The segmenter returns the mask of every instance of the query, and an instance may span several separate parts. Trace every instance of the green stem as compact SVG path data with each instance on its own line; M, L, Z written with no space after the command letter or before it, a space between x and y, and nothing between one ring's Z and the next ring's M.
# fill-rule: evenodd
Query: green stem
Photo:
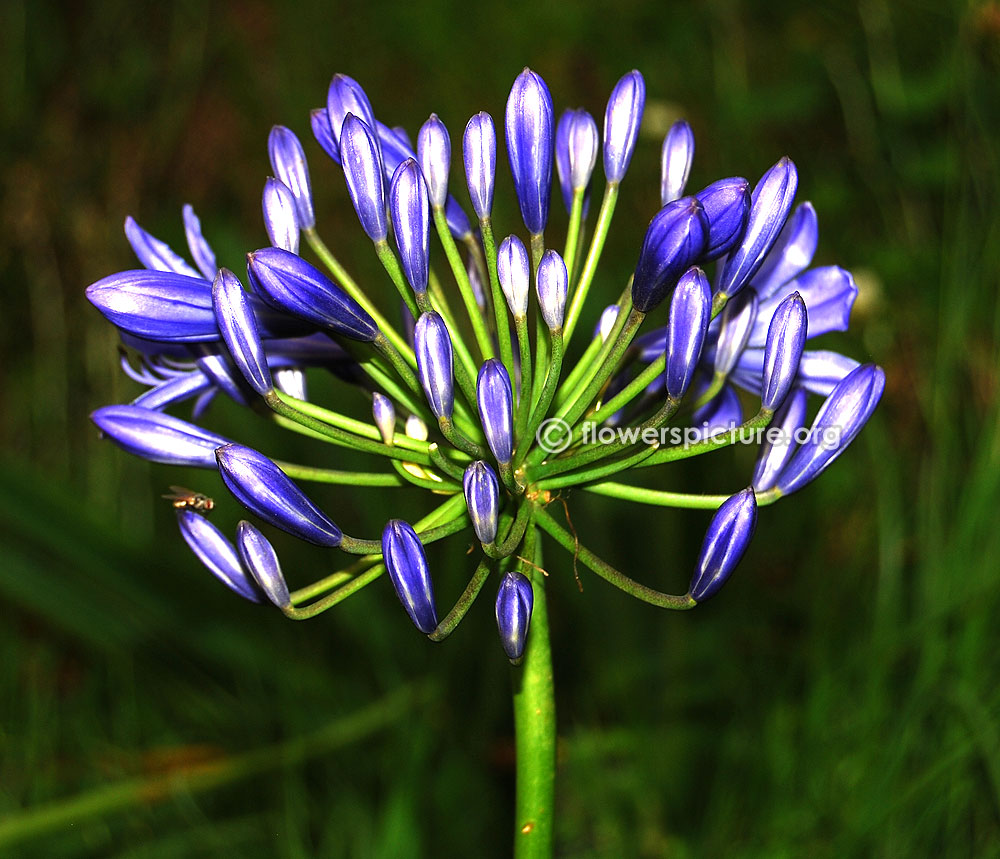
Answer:
M460 332L443 293L440 289L440 284L435 281L433 286L437 287L432 294L424 293L418 293L416 297L418 308L421 313L432 312L439 312L448 329L454 352L458 359L458 366L463 370L466 379L476 376L477 368ZM462 393L467 393L464 388Z
M540 397L532 412L531 418L525 431L519 441L513 460L516 469L520 464L531 447L539 428L547 413L558 385L564 354L563 339L561 330L550 331L552 347L552 355Z
M732 495L705 495L680 493L636 487L614 482L606 482L580 487L585 491L608 497L656 506L692 509L716 509L729 499ZM758 507L765 506L775 503L779 496L773 492L766 492L756 495Z
M555 399L558 408L562 408L576 392L582 379L602 349L603 342L600 336L594 336L581 358L576 362L563 383L557 391ZM565 337L564 339L564 351L565 349Z
M515 438L522 439L531 414L532 360L530 349L530 343L526 316L515 317L515 326L518 343L520 359L520 395L517 402L515 429ZM515 382L512 376L511 381Z
M757 415L730 431L722 431L708 439L692 444L679 445L659 451L643 463L641 467L645 467L688 458L740 442L751 441L755 438L757 431L768 426L773 417L773 412L761 410Z
M406 484L398 476L386 473L358 472L333 470L300 465L278 460L274 460L275 464L288 476L293 479L321 483L376 487L398 487Z
M406 279L398 260L385 239L383 239L374 243L376 253L383 267L389 276L406 306L415 319L420 315L414 295Z
M539 490L550 490L582 484L608 477L621 471L635 467L654 453L659 447L658 442L654 444L613 462L563 476L546 479L533 483L534 487Z
M564 249L563 257L571 283L572 283L581 232L584 199L586 195L586 187L574 191Z
M510 556L517 548L521 542L531 517L532 505L523 502L518 508L518 512L501 544L483 544L483 550L489 557L499 560Z
M485 583L491 571L491 565L487 559L483 559L479 564L471 580L453 608L448 614L428 636L431 641L438 642L446 638L457 626L468 612Z
M497 252L491 219L487 217L479 220L486 260L497 332L497 340L499 345L500 357L510 378L514 379L513 348L510 336L510 328L507 313L507 306L497 274Z

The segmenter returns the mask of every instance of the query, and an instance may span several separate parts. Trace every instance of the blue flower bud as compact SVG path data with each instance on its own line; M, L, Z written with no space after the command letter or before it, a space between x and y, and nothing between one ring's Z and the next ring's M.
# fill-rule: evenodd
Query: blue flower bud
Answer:
M172 416L133 405L117 405L99 408L90 415L102 434L129 453L154 462L215 469L215 449L229 443L228 439Z
M274 175L284 183L292 193L295 200L299 226L303 229L311 229L315 224L315 220L308 167L300 141L292 131L284 126L276 125L271 130L268 141L269 156Z
M193 258L201 274L208 280L213 280L217 272L217 264L214 252L204 237L202 232L200 220L191 205L185 204L182 211L187 242Z
M252 602L262 603L261 592L254 582L248 577L232 544L216 527L204 517L194 511L187 509L179 509L177 515L178 524L183 538L202 563L221 581L236 593Z
M539 306L544 322L551 332L562 328L568 289L568 275L565 263L560 255L556 251L549 249L543 255L536 273L536 287Z
M693 158L695 143L693 132L689 124L683 120L678 120L669 130L663 141L661 156L661 204L665 206L681 197L686 186Z
M159 383L132 401L131 405L140 407L144 409L161 411L176 403L182 402L199 394L212 386L212 382L200 369L174 377L164 382Z
M350 114L363 121L369 129L374 129L376 121L370 102L365 92L355 80L344 74L338 74L333 77L328 91L327 109L332 138L343 158L342 131L346 118Z
M526 67L515 81L507 102L505 118L505 126L508 155L516 193L523 220L531 235L543 233L547 222L550 202L553 146L553 110L551 96L545 83L539 75Z
M223 339L234 361L246 380L257 393L263 395L272 389L273 384L264 349L252 311L240 281L226 268L219 270L213 286L213 303L216 319Z
M489 217L492 209L495 184L496 140L493 118L487 112L480 112L471 118L466 127L463 138L463 157L468 187L474 211L479 218Z
M761 299L765 299L810 265L818 243L818 225L816 213L811 203L805 201L795 209L752 281L752 285Z
M791 160L786 157L779 160L760 180L752 193L750 211L745 232L739 245L729 253L722 272L718 293L731 297L736 294L753 278L781 232L791 207L797 187L797 172Z
M802 488L829 466L848 446L867 422L881 398L885 383L884 370L873 364L865 364L858 367L839 383L821 407L812 425L808 438L802 444L780 474L775 486L782 494L789 494Z
M396 417L394 405L388 397L378 392L373 392L373 419L385 444L392 445L395 432Z
M312 323L352 339L370 343L380 333L377 325L367 312L343 290L312 265L295 255L279 248L259 249L248 256L248 273L254 289L271 305Z
M363 229L373 242L384 240L387 235L383 170L377 142L368 125L353 114L349 114L344 121L340 142L342 162L349 193Z
M596 161L597 154L600 144L600 138L596 122L585 109L567 109L561 116L557 125L555 151L557 171L565 206L569 213L572 208L573 197L576 191L588 188ZM589 194L585 197L583 214L586 215L589 202Z
M698 260L704 252L709 234L709 224L702 205L693 197L686 197L666 205L652 220L644 238L632 285L633 307L646 314L661 303L682 273Z
M502 578L496 601L496 618L502 646L509 660L514 664L519 664L523 656L533 605L533 590L530 581L522 573L510 571Z
M340 530L273 461L251 448L231 442L215 451L220 473L226 486L237 500L263 520L307 542L326 547L338 547L343 536Z
M454 385L452 344L446 324L440 315L434 312L428 312L421 315L416 324L415 333L415 352L417 361L419 378L432 412L438 418L451 418L454 404Z
M744 555L755 530L757 514L757 505L753 489L749 487L730 498L720 506L710 524L703 543L694 575L689 586L689 595L698 602L703 602L715 594L726 581Z
M766 430L753 473L752 486L756 492L766 491L774 485L780 472L796 449L795 434L804 427L807 409L808 395L805 389L796 387L787 396Z
M607 181L614 183L620 182L628 168L635 146L644 109L645 97L645 85L643 77L636 69L621 78L612 92L606 109L604 127L604 168Z
M300 230L293 195L286 185L278 179L267 178L262 197L262 207L265 228L271 245L295 254L299 252Z
M527 252L524 245L518 237L512 235L501 241L497 256L497 274L510 310L515 319L526 315L530 285L530 265Z
M795 380L806 337L808 323L805 303L799 293L794 293L779 304L774 314L768 332L764 356L762 380L762 408L771 411L777 408L783 401Z
M509 462L513 454L513 398L511 382L504 365L498 359L489 359L481 366L477 381L477 399L481 422L487 442L496 460L502 464Z
M497 477L492 468L484 461L475 461L466 468L463 477L464 493L471 522L478 539L485 544L493 543L497 535L499 508L499 486Z
M807 306L809 317L809 337L813 338L833 331L847 331L850 313L858 293L858 289L850 272L837 266L825 266L808 270L779 288L760 302L757 321L749 339L750 346L759 346L763 344L769 321L782 301L795 292L801 295Z
M827 397L841 380L860 365L856 360L835 352L819 350L807 350L802 352L795 384L821 396ZM751 393L758 395L762 394L762 375L764 363L764 348L747 348L739 357L736 367L731 376L733 382Z
M402 145L412 150L413 146L411 138L405 128L401 126L393 126L390 130L392 132Z
M729 432L741 425L743 418L739 397L734 389L729 385L725 385L720 392L710 401L695 411L692 420L692 425L699 430L698 439L707 439L724 432Z
M408 159L399 165L392 178L389 193L389 205L402 268L407 279L414 291L418 293L426 292L428 283L429 255L429 210L427 192L420 168L413 159Z
M386 524L382 537L382 548L384 561L399 599L416 627L425 634L432 633L438 624L433 588L423 547L413 528L403 520L393 519Z
M753 290L746 290L727 303L721 315L714 365L715 372L725 376L729 375L746 346L758 314L758 302L756 294Z
M679 400L685 395L693 377L703 346L711 312L712 297L709 283L701 269L694 266L682 275L672 295L667 337L665 379L667 392L671 398Z
M249 406L248 388L241 375L228 355L215 351L200 355L196 360L197 368L210 379L215 387L241 406Z
M246 520L241 520L237 527L237 547L241 561L259 587L273 604L281 608L291 607L292 603L288 587L284 578L276 552L271 544L258 528Z
M741 238L747 222L750 208L750 194L749 183L743 178L735 177L714 182L695 195L704 208L709 224L709 235L705 255L705 259L714 259L728 252Z
M449 194L445 207L445 214L449 230L456 240L463 241L469 238L472 234L472 227L467 215L453 196Z
M594 331L594 337L600 337L603 342L607 340L616 323L621 308L616 304L612 304L605 308L600 317Z
M417 147L419 163L427 185L429 199L433 207L444 206L447 201L451 154L450 137L446 127L436 114L431 114L418 133Z
M329 114L326 108L321 108L310 111L310 124L314 138L328 156L339 165L341 161L339 145L333 136Z
M200 279L200 274L166 244L141 228L129 215L124 222L125 235L137 257L144 267L153 271L170 272Z

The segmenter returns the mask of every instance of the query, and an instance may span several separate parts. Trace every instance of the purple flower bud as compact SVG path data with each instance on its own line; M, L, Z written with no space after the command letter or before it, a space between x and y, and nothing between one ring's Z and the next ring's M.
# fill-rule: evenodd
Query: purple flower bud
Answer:
M172 416L133 405L118 405L99 408L90 415L102 434L129 453L154 462L215 469L215 448L230 443L228 439Z
M724 432L729 432L741 425L743 418L739 397L734 389L729 385L725 385L720 392L710 401L694 412L691 425L699 429L698 439L707 439Z
M413 159L406 159L396 170L392 178L389 193L389 205L402 268L413 290L418 293L426 292L428 283L429 255L429 212L427 192L420 168Z
M467 215L452 195L449 195L445 206L445 214L449 230L455 239L461 241L465 240L472 235L472 227Z
M145 268L153 271L170 272L195 278L201 278L200 274L166 244L141 228L129 215L124 222L125 235L138 259Z
M489 217L492 209L495 184L496 140L493 118L487 112L480 112L470 119L465 130L463 140L463 156L469 192L474 211L479 218Z
M701 269L692 266L679 280L672 296L667 338L665 378L668 395L674 399L681 399L687 391L693 377L702 349L710 317L712 300L710 284Z
M417 160L417 154L408 141L404 140L393 130L380 121L375 119L375 133L381 149L383 165L386 179L390 179L400 164L409 159Z
M530 282L530 265L527 252L524 245L518 237L512 235L501 241L497 256L497 274L510 310L515 319L524 316L527 311Z
M811 203L805 201L795 209L752 281L752 285L762 300L767 298L778 289L809 266L815 252L818 241L818 225L816 213Z
M434 631L438 624L433 588L423 547L413 528L403 520L393 519L386 524L382 537L382 550L385 564L400 601L416 627L423 633L428 634Z
M698 260L704 252L709 234L709 224L702 205L693 197L686 197L666 205L652 220L644 238L632 285L633 306L637 310L647 313L661 303L682 273Z
M773 411L781 404L795 380L807 333L808 320L805 302L798 293L794 293L779 304L774 314L769 328L765 350L762 380L762 409Z
M230 270L224 268L219 270L213 286L213 303L216 319L223 339L234 361L246 380L257 393L264 395L273 388L273 384L264 349L249 302L240 282Z
M408 133L404 127L400 126L394 126L390 129L402 145L410 149L413 149L412 141Z
M198 369L210 379L215 387L241 406L248 406L250 401L248 396L249 390L241 375L228 355L217 352L207 352L196 359Z
M333 136L329 114L326 108L318 108L310 111L310 123L314 138L328 156L339 165L341 161L339 145Z
M286 185L278 179L267 178L262 198L262 207L265 228L271 245L295 254L299 252L300 230L295 208L294 197Z
M526 67L515 81L506 105L505 126L508 155L516 193L524 224L532 235L543 233L547 222L550 202L553 146L553 110L551 96L545 83L539 75Z
M446 127L436 114L431 114L418 133L417 147L420 166L427 184L429 199L433 207L444 206L447 201L451 154L450 137Z
M375 392L373 396L373 418L384 443L388 445L393 444L396 420L395 409L392 401L381 393Z
M720 506L710 524L703 543L694 575L689 586L689 595L697 602L703 602L715 594L729 577L744 555L755 530L757 511L756 499L752 488L748 487L730 498Z
M735 298L727 303L721 315L714 365L715 372L725 376L729 375L746 346L758 314L758 302L756 294L752 289L741 293Z
M220 473L226 486L237 500L263 520L307 542L326 547L340 546L342 532L273 461L251 448L233 443L219 448L216 452Z
M374 340L379 333L378 327L366 311L331 280L305 260L280 248L264 248L248 255L248 273L254 289L271 305L317 325L352 339L367 342Z
M496 359L489 359L481 366L477 381L477 399L481 422L487 442L496 460L502 464L509 462L513 454L513 397L510 379L502 363Z
M523 656L533 605L533 588L527 577L518 572L511 571L506 573L501 581L496 603L496 618L502 646L509 660L514 664L519 664Z
M281 608L291 607L292 603L288 587L285 581L276 552L271 544L259 529L246 520L241 520L237 527L237 547L241 561L259 587L273 604Z
M755 492L763 492L772 487L777 480L779 474L795 450L795 434L804 427L807 408L808 395L804 388L796 387L790 392L765 431L765 439L761 446L755 466L752 483Z
M786 157L779 160L760 180L752 193L750 211L745 232L739 245L729 253L723 269L718 292L730 297L736 294L753 278L781 232L791 207L797 187L797 172L791 160Z
M821 396L827 397L841 380L860 365L853 359L835 352L818 350L807 350L802 352L795 384ZM762 394L762 376L764 361L764 348L747 348L739 357L736 367L731 377L733 382L751 393L758 395Z
M340 142L342 161L349 193L363 229L373 242L383 241L387 235L383 171L377 142L368 125L353 114L349 114L344 121Z
M568 289L568 273L562 257L555 251L550 249L543 254L536 273L536 287L540 311L545 322L550 331L556 331L562 328Z
M177 514L178 524L183 538L202 563L221 581L236 593L252 602L258 603L262 602L261 593L255 583L248 577L232 544L215 526L204 517L190 509L180 509Z
M813 338L833 331L847 331L850 313L858 293L858 289L850 272L837 266L826 266L809 270L774 291L769 298L760 302L757 321L749 339L750 346L761 346L764 341L769 321L782 301L795 292L801 295L807 306L809 317L809 337Z
M842 453L863 427L880 401L884 389L885 377L883 370L874 364L866 364L858 367L839 383L821 407L812 425L808 438L802 444L780 474L775 486L784 496L796 491L814 479Z
M661 204L665 206L681 197L687 182L693 158L695 143L693 132L689 124L683 120L678 120L669 130L663 142L661 156Z
M419 378L432 412L438 418L451 418L454 404L454 385L452 344L446 324L439 314L432 312L422 313L417 321L415 331L415 352L417 361Z
M608 182L616 183L621 181L629 165L635 146L644 109L645 97L645 85L643 77L636 69L621 78L612 92L606 109L604 127L604 169Z
M466 269L470 284L476 304L481 310L485 310L487 306L486 301L486 292L479 273L479 269L474 260L470 259L466 261Z
M475 461L466 468L463 477L463 487L469 515L475 532L481 543L488 544L493 543L497 535L499 508L499 487L498 480L492 468L484 461Z
M572 208L573 197L576 191L587 189L593 172L600 143L600 138L595 119L584 109L567 109L561 116L557 126L555 152L557 171L565 206L569 213ZM586 215L590 195L585 198L583 214Z
M311 229L315 224L315 220L308 167L303 149L296 135L290 129L276 124L271 130L268 141L268 148L271 165L275 176L289 188L295 200L299 226L303 229Z
M171 378L167 381L159 383L132 401L131 405L140 407L144 409L161 411L177 403L182 402L199 394L212 386L212 382L200 369Z
M595 328L594 337L600 337L603 343L610 335L616 323L621 308L616 304L612 304L605 308L601 315Z
M211 247L205 239L202 232L201 223L192 206L185 204L182 211L188 247L199 270L206 279L211 281L215 278L217 270L216 257Z
M412 414L407 417L405 424L405 433L407 437L420 441L426 441L428 437L428 429L426 424L418 415Z
M709 224L709 235L705 255L705 259L714 259L728 252L741 238L745 229L750 208L750 196L749 183L743 178L735 177L714 182L695 195L704 208Z
M333 77L328 91L327 109L332 138L343 158L342 128L348 115L352 114L366 124L369 129L374 129L376 120L369 100L363 89L355 80L344 74L338 74Z

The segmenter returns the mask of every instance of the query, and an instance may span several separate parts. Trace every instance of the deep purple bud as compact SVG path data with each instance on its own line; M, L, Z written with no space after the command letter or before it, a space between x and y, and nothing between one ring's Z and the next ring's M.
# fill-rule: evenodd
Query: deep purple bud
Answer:
M274 462L255 450L238 444L229 444L217 449L216 454L220 472L227 487L237 500L263 520L307 542L326 547L339 547L342 537L341 531Z
M533 605L533 593L532 586L528 578L519 572L509 571L502 578L496 601L496 618L502 646L509 660L514 664L519 664L523 656Z
M268 151L274 175L284 183L292 193L295 200L299 226L303 229L311 229L315 224L315 220L308 167L303 149L296 135L290 129L276 124L271 130L268 141Z
M172 416L133 405L118 405L99 408L91 414L91 418L104 435L129 453L154 462L215 469L215 448L230 443L228 439Z
M701 269L694 266L682 275L672 295L667 337L665 377L667 393L671 398L679 400L685 395L693 377L703 346L711 312L712 297L709 283Z
M474 211L479 218L489 217L492 209L495 184L496 143L495 126L492 118L487 112L480 112L470 119L465 130L463 140L463 155L468 188Z
M798 293L794 293L779 304L774 314L769 328L765 350L762 380L762 409L773 411L782 403L795 380L807 333L808 320L805 302Z
M555 152L557 171L565 206L569 213L572 209L573 198L576 191L587 189L590 182L600 144L600 138L596 122L585 109L567 109L561 116L557 126ZM586 214L587 202L585 197L584 214Z
M730 498L720 506L710 524L703 543L694 575L689 586L689 595L698 602L703 602L715 594L726 581L744 555L755 530L757 514L757 504L753 489L749 487Z
M652 220L644 238L632 285L633 307L646 314L661 303L682 273L698 260L704 252L709 233L709 224L703 208L695 197L686 197L666 205Z
M808 394L805 389L796 387L790 392L765 431L764 436L755 466L752 482L755 492L762 492L772 487L777 480L778 475L796 449L795 436L804 427L807 409Z
M515 81L507 102L505 120L507 150L516 193L523 220L531 235L542 233L547 223L550 201L553 146L553 110L551 96L545 83L539 75L526 67Z
M478 539L485 544L493 543L497 535L499 508L499 486L497 477L492 468L484 461L475 461L466 468L463 477L463 487L470 519Z
M547 327L551 332L562 328L568 289L568 273L562 257L555 251L550 249L543 254L536 273L536 287L540 311Z
M338 74L333 77L328 91L327 104L328 117L333 140L343 157L342 129L348 114L352 114L366 124L369 129L375 129L375 117L369 100L363 89L355 80L344 74Z
M433 590L424 550L419 538L411 526L403 520L393 519L386 524L382 537L382 551L385 564L400 601L416 627L425 634L432 633L438 624Z
M499 281L511 312L515 319L524 316L527 311L531 272L527 251L519 238L512 235L501 241L497 256L497 272Z
M695 143L693 132L689 124L683 120L678 120L669 130L663 142L661 156L661 204L665 206L681 197L686 186L693 158Z
M454 384L452 344L446 324L439 314L431 312L421 314L415 326L415 352L417 361L419 378L432 412L438 418L451 418L454 404Z
M293 194L283 182L274 178L267 178L262 198L262 207L265 228L271 245L295 254L299 252L300 231Z
M310 111L310 123L315 140L332 160L339 165L341 161L339 145L333 136L329 114L326 108L318 108Z
M749 339L750 346L763 346L769 321L782 301L797 291L806 303L809 315L809 337L813 338L833 331L844 331L848 329L850 313L859 291L850 272L837 266L825 266L808 270L774 291L769 298L760 302L757 321Z
M296 255L279 248L265 248L248 255L248 273L254 289L271 305L317 325L352 339L367 342L374 340L379 333L377 325L367 312L343 290L316 268Z
M758 303L756 293L752 290L746 290L727 303L721 315L719 332L717 340L714 367L716 373L728 377L746 346L758 313Z
M250 308L247 296L240 282L230 270L224 268L219 270L213 286L213 303L216 319L223 339L236 365L250 386L262 396L274 388L264 349L253 312Z
M749 182L741 177L718 180L695 195L704 208L709 224L709 235L705 255L705 259L714 259L728 252L741 238L746 225L750 209L750 193Z
M166 244L141 228L132 217L128 216L124 223L125 235L138 259L146 269L153 271L170 272L200 279L200 274Z
M433 207L444 206L447 200L451 155L450 137L446 127L436 114L431 114L418 133L417 149L420 166L427 184L428 196Z
M818 241L818 225L816 213L811 203L805 201L795 209L752 281L752 285L762 300L767 298L781 286L806 269L811 263Z
M285 581L276 552L270 542L255 526L246 520L241 520L237 527L237 548L244 567L248 570L256 583L272 603L281 608L291 607L292 603L288 587Z
M513 454L513 399L511 382L505 367L498 359L489 359L481 366L477 381L477 399L481 422L487 442L496 460L502 464L509 462Z
M692 420L692 426L699 429L699 438L704 439L710 438L723 432L730 432L742 424L742 407L736 391L729 385L725 385L720 392L710 401L695 411Z
M200 220L191 205L185 204L182 211L187 242L193 258L201 274L208 280L214 280L218 268L214 252L203 236Z
M628 168L635 146L644 109L645 97L645 85L643 77L636 69L621 78L612 92L606 109L604 127L604 169L608 182L620 182Z
M389 205L402 268L411 287L417 293L426 292L428 283L429 255L429 210L426 186L420 168L413 159L406 159L396 170L392 178L389 193Z
M215 526L204 517L190 509L180 509L177 514L178 524L183 538L202 563L221 581L236 593L252 602L258 603L262 602L260 591L254 582L248 577L232 544Z
M610 335L617 321L620 310L619 304L612 304L605 308L601 315L595 328L594 336L601 338L602 342L606 341Z
M775 486L784 495L797 491L814 479L840 455L864 426L878 404L884 390L885 376L881 368L872 363L860 366L841 381L826 400L814 420L808 437L802 444L780 474Z
M373 396L373 418L384 443L388 445L393 444L395 429L396 418L394 405L390 399L381 393L375 392Z
M363 229L373 242L383 241L387 235L383 171L377 142L368 125L352 113L344 121L340 144L342 161L349 193Z
M729 253L724 266L718 292L731 297L751 281L778 237L786 221L797 187L797 172L791 160L784 156L761 179L753 190L747 226L740 244Z

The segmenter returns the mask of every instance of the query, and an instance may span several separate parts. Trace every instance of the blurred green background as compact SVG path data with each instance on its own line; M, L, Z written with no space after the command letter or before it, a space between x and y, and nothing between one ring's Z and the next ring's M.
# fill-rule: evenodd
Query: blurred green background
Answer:
M688 117L698 138L693 187L727 174L757 177L783 153L800 167L800 198L815 202L822 227L817 262L848 266L862 286L850 333L826 344L883 365L889 378L881 410L849 453L798 497L762 511L755 540L737 575L712 604L677 616L631 601L583 571L579 594L569 556L548 550L560 744L557 836L560 855L622 857L983 856L1000 854L1000 434L998 430L1000 5L994 2L738 2L528 4L516 11L440 0L403 4L31 2L0 3L0 225L2 453L0 488L0 857L502 856L509 852L513 790L510 670L497 643L488 595L444 645L430 645L409 626L386 580L318 619L298 624L231 596L184 548L162 491L177 482L218 496L217 522L231 530L239 514L214 475L148 465L97 439L88 412L139 392L116 368L115 335L82 296L87 283L135 264L120 229L126 213L181 250L181 204L193 203L222 263L240 271L244 252L266 243L259 214L269 126L287 123L305 139L323 236L360 276L380 282L337 171L308 135L308 109L323 104L330 75L342 70L363 82L381 118L414 131L433 109L458 140L467 117L483 108L500 118L511 81L526 63L547 79L558 111L581 104L600 117L611 86L629 68L643 71L650 99L642 138L624 189L589 316L618 293L658 199L659 139L675 115ZM672 591L685 587L708 516L577 496L567 499L577 527L595 549L641 580ZM331 488L314 495L350 533L375 536L388 515L418 517L428 503L417 491ZM355 465L344 455L280 434L218 402L210 426L293 460ZM751 451L725 451L662 471L663 487L729 492L746 485ZM441 603L456 597L473 565L457 541L429 553ZM330 555L279 539L287 576L299 586L331 570ZM498 184L498 231L517 229L506 171ZM318 384L316 394L362 415L362 401ZM554 203L554 235L566 220Z

